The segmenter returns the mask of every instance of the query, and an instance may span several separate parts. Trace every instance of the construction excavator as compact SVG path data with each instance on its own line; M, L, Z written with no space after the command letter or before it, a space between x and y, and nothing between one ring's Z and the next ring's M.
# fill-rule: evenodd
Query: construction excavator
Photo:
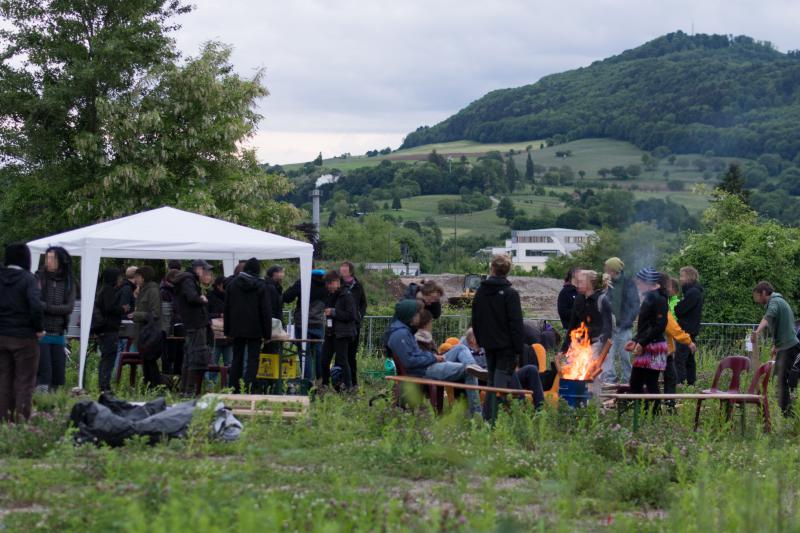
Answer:
M486 279L485 275L470 274L464 276L462 293L458 296L448 298L448 303L453 306L460 307L466 307L471 305L476 292L482 281Z

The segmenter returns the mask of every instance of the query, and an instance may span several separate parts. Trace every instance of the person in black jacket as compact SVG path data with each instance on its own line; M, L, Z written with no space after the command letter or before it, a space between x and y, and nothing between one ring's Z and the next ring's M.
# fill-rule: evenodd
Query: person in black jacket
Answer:
M40 355L37 376L37 390L44 392L53 391L66 383L66 332L76 299L76 288L72 274L72 262L69 254L63 247L49 247L45 254L45 266L36 274L40 285L43 313L43 323L46 334L39 342Z
M704 296L703 288L699 282L699 274L697 270L689 265L680 269L679 274L679 279L682 289L683 297L677 304L675 308L675 315L680 327L691 336L692 341L696 343L700 328ZM692 386L696 380L696 365L695 356L688 346L677 343L674 358L677 383L686 383Z
M511 288L507 275L511 268L511 259L504 255L498 255L491 260L491 275L482 282L474 298L472 308L472 326L477 342L486 352L487 366L489 373L489 385L508 389L513 385L512 381L517 361L522 353L524 343L523 320L520 297L517 291Z
M612 337L612 329L613 313L608 298L602 298L603 291L595 288L597 277L596 271L584 270L576 273L576 278L578 294L575 301L571 318L564 338L563 351L567 351L571 343L571 333L583 324L587 327L589 336L594 350L594 357L598 356L603 344Z
M352 296L347 289L342 287L339 273L335 271L329 271L324 278L329 295L324 312L326 319L325 341L323 347L322 382L324 386L329 385L331 376L330 362L335 358L335 365L341 369L342 384L345 391L352 388L352 376L349 366L348 355L350 346L356 334L356 325L357 308Z
M227 284L224 312L224 330L225 336L233 339L233 361L231 369L231 380L235 394L240 392L240 381L243 377L247 389L251 389L255 385L262 339L267 340L271 338L272 316L265 284L260 278L260 262L252 257L246 263L241 273ZM247 365L243 375L245 349L247 354Z
M653 268L644 268L636 274L636 285L642 296L642 302L637 322L637 333L625 348L634 354L633 367L630 379L630 389L632 393L642 393L646 389L647 393L659 394L659 374L665 370L668 348L665 336L669 310L665 288L659 287L660 274ZM654 404L654 410L658 407Z
M324 339L325 318L324 311L328 294L324 281L325 270L320 269L312 270L308 321L307 326L307 333L308 339ZM303 374L305 379L313 380L320 379L322 374L322 343L308 343L308 359L305 353L300 353L304 357ZM299 279L283 293L283 303L297 302L293 313L294 335L298 340L302 337L301 283Z
M285 277L284 268L278 265L274 265L268 268L264 281L268 302L270 306L272 318L279 319L283 324L283 290L282 283ZM284 345L280 342L273 342L266 347L267 353L282 353Z
M572 315L572 311L577 293L575 274L580 270L576 267L570 268L565 276L563 286L558 296L557 303L557 309L560 321L564 330L568 329Z
M98 346L100 353L100 361L98 369L98 378L99 388L101 392L111 391L111 378L118 346L120 326L123 316L130 311L127 305L122 305L120 290L124 281L120 270L112 267L104 270L102 278L102 284L95 298L94 313L98 314L101 324L94 332L98 338Z
M357 376L357 354L360 343L360 329L363 318L366 316L367 302L365 291L363 286L355 276L355 268L352 262L346 261L339 266L339 272L342 279L342 284L351 294L356 305L357 311L356 321L355 325L356 329L356 334L350 345L348 356L348 360L351 372L351 376L353 387L357 387L358 383Z
M442 313L441 298L444 298L444 289L436 281L428 280L420 285L416 283L410 283L400 300L413 299L421 300L424 304L424 308L428 310L432 315L434 319L438 319Z
M183 321L185 330L184 337L184 354L182 368L182 388L184 393L190 393L207 368L210 354L207 342L207 333L209 324L208 305L208 300L201 290L200 280L213 270L212 266L204 260L194 260L191 265L191 270L178 274L173 281L176 291L176 299Z
M29 248L24 244L10 244L5 247L5 267L0 268L0 421L18 422L20 417L27 420L31 414L33 393L35 388L39 356L37 339L44 336L43 314L38 283L34 275L30 273L31 257Z

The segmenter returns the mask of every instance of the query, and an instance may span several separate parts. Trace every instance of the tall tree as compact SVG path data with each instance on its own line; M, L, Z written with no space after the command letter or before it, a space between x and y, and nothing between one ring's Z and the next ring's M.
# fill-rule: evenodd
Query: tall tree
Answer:
M732 163L716 188L716 189L722 192L739 198L744 204L748 204L750 192L745 186L745 179L740 167L738 164Z
M71 203L68 193L102 180L101 168L108 163L109 141L100 117L101 102L129 91L149 69L174 59L175 54L169 32L177 27L170 22L171 17L190 11L190 7L181 0L1 0L0 15L9 23L0 33L0 151L0 179L6 191L0 209L0 227L5 240L28 237L64 228L75 222L64 215Z
M505 172L506 177L507 181L508 190L513 192L520 177L519 172L512 156L509 156L506 161Z
M526 165L526 169L525 176L528 181L533 184L534 182L534 175L535 169L531 154L529 150L527 154Z

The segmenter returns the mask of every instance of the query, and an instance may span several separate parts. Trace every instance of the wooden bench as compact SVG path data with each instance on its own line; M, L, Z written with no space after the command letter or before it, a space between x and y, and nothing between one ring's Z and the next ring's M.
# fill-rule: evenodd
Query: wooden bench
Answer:
M756 403L761 405L764 399L761 395L753 394L721 392L715 393L673 393L669 394L665 393L661 394L639 393L604 393L600 395L600 399L613 399L619 401L650 400L651 401L657 400L661 401L666 400L691 400L696 401L715 400L730 401L742 404L742 424L744 427L744 405L748 403ZM761 408L765 426L765 431L770 431L770 422L768 409ZM633 413L633 420L634 430L638 429L638 402L636 402Z
M264 395L212 394L212 398L220 400L236 415L253 416L271 416L276 412L280 412L283 417L289 419L295 419L307 413L309 406L309 397L305 396L273 395Z
M533 392L525 389L512 389L487 386L465 384L465 383L434 380L409 376L386 376L385 379L395 383L395 402L399 401L399 387L404 383L416 385L435 387L441 390L445 388L449 388L467 391L471 390L498 395L512 395L524 397L533 401ZM489 416L490 420L496 419L496 404L492 403L492 407ZM433 404L434 409L437 413L441 413L441 406Z

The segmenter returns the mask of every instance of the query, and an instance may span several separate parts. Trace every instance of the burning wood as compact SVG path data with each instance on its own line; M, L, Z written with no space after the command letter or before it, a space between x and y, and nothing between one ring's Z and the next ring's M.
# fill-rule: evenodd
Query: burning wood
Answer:
M580 326L570 333L570 347L563 356L567 359L558 366L559 371L563 379L582 381L593 381L602 372L602 365L611 348L612 343L610 339L606 341L599 353L595 356L591 341L586 324L582 322Z

